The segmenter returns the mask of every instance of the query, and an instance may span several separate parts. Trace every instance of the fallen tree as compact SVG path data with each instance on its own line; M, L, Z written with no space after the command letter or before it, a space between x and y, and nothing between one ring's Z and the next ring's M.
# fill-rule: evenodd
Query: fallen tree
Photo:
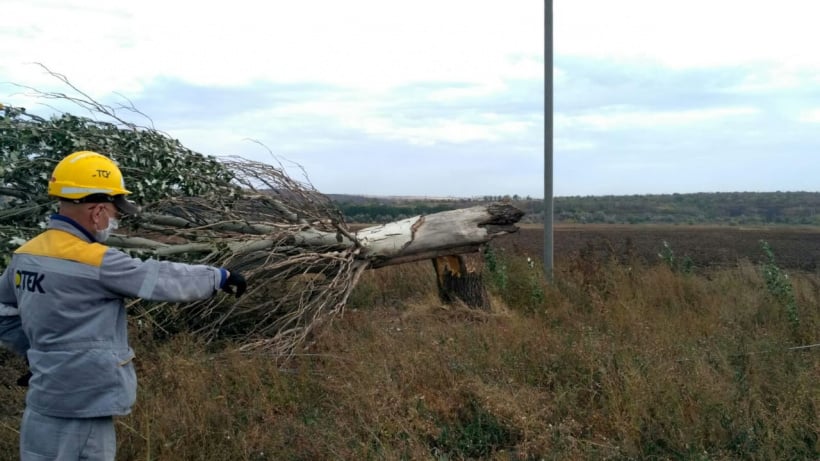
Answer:
M234 209L217 214L211 219L203 218L201 211L208 208L198 199L182 198L162 204L160 212L146 214L133 235L116 235L109 240L111 244L134 252L143 257L199 257L194 261L239 269L250 278L251 288L246 296L238 300L222 297L183 306L164 304L136 304L135 308L155 326L165 331L184 328L212 338L227 336L241 336L245 350L262 348L284 353L303 341L313 329L343 309L349 295L364 270L458 254L472 253L494 238L518 230L514 225L523 214L510 204L498 203L416 217L350 232L343 221L318 221L307 223L272 221L263 212L266 206L279 210L284 204L266 194L249 196L236 201Z
M197 153L152 127L143 127L124 120L117 111L137 112L130 106L113 107L99 104L72 86L79 98L58 93L38 93L41 97L71 100L105 121L63 113L47 119L27 113L22 107L0 106L0 243L4 268L13 249L39 232L56 205L46 194L47 178L59 159L75 150L96 150L112 157L122 168L133 199L144 207L141 216L124 220L121 232L107 242L142 258L170 259L240 269L249 280L249 293L238 300L224 295L186 305L132 301L132 319L156 335L170 335L180 331L192 331L210 340L225 338L238 339L244 350L261 349L287 357L320 325L342 311L354 286L364 270L443 256L473 252L493 238L518 230L514 225L524 213L508 204L498 203L410 218L352 232L330 199L317 191L308 180L293 180L271 154L271 165L236 157L211 157ZM71 86L61 75L53 74Z

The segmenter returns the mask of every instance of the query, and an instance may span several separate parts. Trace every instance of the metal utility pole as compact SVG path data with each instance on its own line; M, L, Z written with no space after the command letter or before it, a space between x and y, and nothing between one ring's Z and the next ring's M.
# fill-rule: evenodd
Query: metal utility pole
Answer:
M545 129L544 144L544 252L543 256L545 277L549 280L553 280L553 250L554 246L553 235L553 216L554 212L553 205L553 0L545 0L545 40L544 61L545 65L544 82L544 125Z

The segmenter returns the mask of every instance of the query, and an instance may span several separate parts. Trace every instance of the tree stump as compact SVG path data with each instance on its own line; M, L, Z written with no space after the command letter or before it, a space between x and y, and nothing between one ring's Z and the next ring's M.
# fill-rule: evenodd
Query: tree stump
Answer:
M432 259L436 273L439 296L443 303L451 304L460 300L470 307L489 311L490 305L489 298L480 273L468 269L463 256L459 255L448 255Z

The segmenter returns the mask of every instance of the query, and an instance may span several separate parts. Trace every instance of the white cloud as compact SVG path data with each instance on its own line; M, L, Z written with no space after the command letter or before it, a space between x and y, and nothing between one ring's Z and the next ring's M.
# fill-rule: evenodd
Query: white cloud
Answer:
M599 147L597 143L592 141L575 139L568 137L560 136L556 136L554 140L554 150L560 152L584 151L593 150Z
M543 21L532 14L539 2L517 0L511 2L450 0L446 1L383 2L379 0L274 2L235 0L231 2L202 2L195 6L184 2L145 0L137 2L80 1L58 2L4 0L3 23L16 25L1 32L3 61L0 71L5 77L37 87L50 83L40 70L23 63L42 62L96 95L115 90L133 94L157 76L174 76L186 82L203 85L241 85L256 81L318 81L371 89L392 87L415 81L459 81L493 84L499 78L536 78L541 72L538 59L543 55Z
M497 79L493 81L486 82L482 84L463 87L452 87L431 91L426 98L432 102L441 102L452 101L467 98L471 98L489 96L495 94L501 93L507 89L507 87L502 79Z
M820 30L816 25L816 18L820 16L820 3L801 0L782 0L775 3L762 0L678 0L674 1L636 0L603 1L598 0L560 0L555 2L554 11L556 53L571 55L616 58L647 58L672 67L698 67L721 66L760 61L776 62L792 66L803 66L818 68L820 64L816 56L816 45L820 40Z
M732 91L748 93L759 93L770 92L774 90L782 90L795 89L820 83L820 74L816 74L808 72L804 69L790 66L778 65L769 65L771 66L759 67L756 71L748 73L742 82L729 89Z
M799 121L809 123L816 123L820 124L820 108L816 108L814 109L806 110L799 113L798 118Z
M105 0L1 0L0 82L15 82L46 90L69 90L31 62L42 62L94 97L111 102L113 90L122 93L150 115L159 127L197 151L210 154L236 153L264 160L268 154L246 138L258 139L273 150L303 164L328 192L398 193L424 195L430 183L453 189L434 191L438 195L515 193L536 196L542 194L543 121L543 2L539 0L348 0L189 2L150 0L117 3ZM817 143L812 126L819 122L820 61L814 49L820 34L814 23L820 15L820 3L798 0L765 1L759 0L554 0L555 55L565 68L555 70L555 128L556 192L569 194L604 193L684 192L709 186L691 179L712 168L713 190L748 190L755 172L765 177L772 152L792 161L783 163L781 191L817 183L805 173L817 170ZM21 90L0 83L0 102L32 106L32 99L19 94ZM745 171L733 176L722 174L741 164ZM644 179L674 176L676 181Z
M584 128L603 131L635 129L677 127L681 128L695 124L714 123L720 120L729 118L754 116L760 113L759 109L752 107L732 107L673 111L649 111L633 110L626 108L615 107L596 113L586 113L578 115L558 115L555 119L556 129Z
M532 123L521 121L513 121L490 124L440 119L427 121L423 125L413 126L403 126L391 123L389 119L377 118L366 118L351 124L351 127L355 127L368 134L391 139L403 140L412 144L431 145L442 142L459 143L482 141L492 142L499 141L509 135L523 132L530 127Z

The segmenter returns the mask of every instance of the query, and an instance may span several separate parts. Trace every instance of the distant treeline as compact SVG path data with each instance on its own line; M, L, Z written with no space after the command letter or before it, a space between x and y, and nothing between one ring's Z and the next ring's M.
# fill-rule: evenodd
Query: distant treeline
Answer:
M555 197L554 202L554 220L560 223L599 223L622 224L656 223L679 224L769 224L820 225L820 192L737 192L733 193L705 193L652 195ZM521 222L543 223L543 200L517 196L488 196L472 198L443 198L366 197L349 195L332 195L331 197L350 223L384 223L419 215L473 206L500 200L508 200L527 213Z

